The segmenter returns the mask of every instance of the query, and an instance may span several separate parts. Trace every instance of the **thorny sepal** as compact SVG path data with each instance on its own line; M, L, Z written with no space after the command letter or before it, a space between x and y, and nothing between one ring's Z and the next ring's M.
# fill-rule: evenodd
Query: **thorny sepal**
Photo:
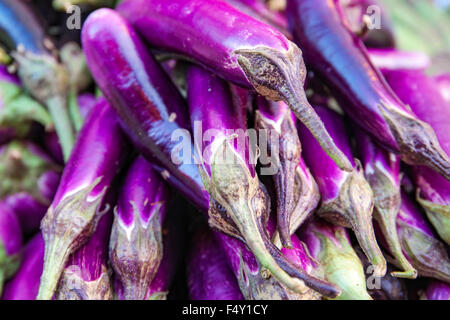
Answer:
M55 294L55 300L113 300L113 292L110 279L110 272L107 268L103 266L101 275L98 279L91 281L85 281L77 268L71 268L75 266L70 266L64 270L64 271L59 282L58 288Z
M340 188L339 195L330 201L322 203L318 211L318 215L332 223L340 226L352 229L360 245L368 259L374 268L373 275L379 277L385 276L386 270L386 261L376 241L372 221L372 215L374 204L373 193L368 182L365 180L360 162L355 158L357 166L352 172L348 173L346 178Z
M110 241L110 258L111 264L117 276L121 281L123 289L123 296L125 300L144 300L150 284L158 270L163 254L161 211L160 213L161 204L159 204L147 222L143 221L138 209L132 200L134 216L133 222L131 226L127 226L122 223L116 211Z
M50 207L42 221L41 228L45 242L45 247L44 266L37 300L50 300L54 293L63 270L68 258L87 241L94 231L102 214L99 210L102 201L107 188L106 187L92 200L88 199L91 192L101 180L100 177L95 180L93 184L80 190L72 195L65 197L57 206L54 210Z
M306 76L306 68L302 56L301 50L293 43L289 41L290 47L287 53L281 52L272 48L262 46L256 48L235 50L234 52L237 56L238 63L257 92L270 100L278 101L282 100L288 105L302 123L308 128L324 150L343 171L351 171L352 167L351 163L342 151L338 148L329 134L321 120L307 100L303 87Z
M439 235L449 246L450 244L450 206L436 203L423 199L420 195L420 190L418 189L416 193L416 198L420 205L425 209L425 213Z
M66 67L60 63L51 55L40 55L18 48L18 51L12 53L19 66L18 73L24 86L38 101L46 105L51 116L63 150L65 160L68 159L74 143L74 132L68 112L67 97L69 90L69 75Z
M271 153L271 157L275 159L275 163L270 165L277 167L273 177L275 184L277 204L277 227L283 246L288 248L292 247L290 227L291 216L294 212L295 200L294 202L295 194L301 190L294 188L297 168L301 155L301 146L296 127L289 110L287 110L277 124L271 119L267 119L257 110L255 114L255 129L266 129L269 134L276 132L279 138L278 149L273 148L269 142L269 148Z
M398 223L402 229L401 244L403 249L413 265L417 270L420 276L430 277L450 283L450 260L445 245L437 239L415 229L400 221Z
M401 202L400 189L400 185L393 182L390 176L377 166L373 166L373 173L369 174L366 171L366 178L370 185L374 194L374 206L373 217L378 223L391 253L397 261L403 271L395 271L390 274L393 276L403 278L415 279L418 273L403 254L396 228L396 220L400 207Z
M411 165L426 165L442 175L446 180L450 181L450 160L447 154L442 150L435 133L431 126L423 121L419 120L404 112L402 112L387 103L382 102L379 107L385 120L386 120L395 138L401 153L402 160Z
M325 235L315 232L316 236L320 239L322 249L319 254L318 258L325 271L326 278L337 285L342 289L342 294L335 300L372 300L366 289L366 281L363 266L357 255L351 246L346 237L343 233L345 229L338 229L334 235L339 243L339 247L330 239Z

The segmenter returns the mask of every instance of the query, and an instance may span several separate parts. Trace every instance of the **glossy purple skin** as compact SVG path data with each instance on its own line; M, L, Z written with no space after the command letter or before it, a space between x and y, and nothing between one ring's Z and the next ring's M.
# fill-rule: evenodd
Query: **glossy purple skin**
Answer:
M71 155L66 165L57 191L51 206L54 209L66 197L81 189L90 187L100 177L99 183L92 190L88 196L94 198L100 194L104 189L109 187L114 177L120 168L128 153L128 144L123 135L118 122L117 115L114 110L105 99L99 99L83 127L79 133Z
M258 109L262 116L266 118L275 122L279 121L289 109L289 106L285 102L281 101L276 102L270 101L261 96L257 96L257 103ZM292 118L296 124L296 117L292 112Z
M42 219L45 215L47 211L47 205L43 204L37 200L29 194L25 192L21 192L7 197L4 200L11 208L14 212L20 222L20 226L24 234L30 234L35 232L39 230L40 224Z
M347 177L348 173L340 169L335 163L320 147L316 140L307 128L300 122L298 125L299 136L302 147L302 155L305 162L309 168L319 187L323 202L334 199L338 195L341 185ZM355 165L344 119L334 111L322 106L318 106L314 108L323 122L327 130L339 148L347 157L351 162L354 167Z
M168 181L200 207L206 203L201 200L208 195L205 189L196 187L202 185L198 169L194 162L186 163L175 154L176 165L172 160L172 152L180 141L172 141L171 137L175 130L180 129L189 130L190 127L185 113L186 107L181 96L161 67L150 55L148 50L128 23L113 10L103 8L96 11L90 15L84 24L82 32L82 41L88 64L95 80L108 100L117 112L124 130L140 152L145 158L153 163L156 170L164 174Z
M64 162L62 150L59 140L59 139L55 131L50 131L52 132L45 132L44 137L44 142L45 148L50 155L51 155L54 160L61 164L65 163Z
M90 93L83 93L79 95L78 94L77 100L78 106L81 114L83 118L86 118L95 105L97 99L96 99L95 95L94 95Z
M439 142L443 150L450 156L450 109L449 105L442 96L434 79L426 76L424 72L420 70L390 70L384 69L383 73L386 79L392 88L403 101L409 105L418 118L428 123L434 130L437 136ZM450 182L445 179L438 173L424 166L414 166L413 171L417 187L420 188L421 196L425 199L439 204L450 205Z
M216 241L212 232L207 226L201 226L196 232L193 237L190 250L188 255L187 274L190 300L244 300L236 279L228 264L226 256Z
M402 227L398 224L400 222L425 234L431 237L437 238L436 237L434 232L431 228L429 224L425 219L419 208L417 206L410 198L405 192L402 192L401 199L401 205L400 210L397 216L397 231L400 237L401 235Z
M8 72L7 67L3 65L0 65L0 82L5 82L15 84L18 86L20 86L20 81L18 77Z
M195 122L201 123L202 127L202 132L198 133L194 132L196 140L195 143L198 148L202 150L206 169L209 175L211 175L211 160L214 155L207 151L211 150L211 144L217 139L219 132L223 137L227 137L236 130L243 130L244 133L247 128L246 117L246 109L242 107L239 103L235 103L229 86L226 82L199 66L191 65L188 70L186 75L187 87L187 98L192 127L195 128ZM255 172L254 165L250 164L248 160L248 146L246 142L246 147L236 147L236 151L246 163L247 167L254 177ZM204 141L204 135L207 130L217 130L217 134L209 141Z
M8 205L3 202L0 202L0 241L1 245L5 250L7 255L13 255L19 252L22 246L22 232L19 221L15 214Z
M140 215L142 221L147 222L154 212L160 203L162 207L159 211L161 215L161 221L164 221L166 202L168 195L168 190L161 176L154 171L151 164L140 155L134 162L129 169L120 193L117 208L117 213L121 220L126 226L130 226L133 222L134 218L134 207Z
M286 17L282 13L275 11L270 10L268 6L264 2L264 0L226 0L229 4L246 14L254 18L263 22L271 25L282 32L288 39L292 38L288 30L288 25Z
M85 281L97 281L104 273L104 272L108 267L108 253L109 241L113 218L113 209L115 204L112 196L108 193L102 205L103 210L108 209L100 219L94 232L87 242L73 254L71 255L66 264L66 269L76 267L81 274L77 274Z
M434 79L436 82L438 86L438 88L445 101L448 103L450 103L450 74L448 73L446 74L444 74L434 77Z
M260 46L264 46L276 49L282 52L287 52L289 47L289 41L283 34L274 28L243 13L222 0L156 0L152 1L144 0L125 0L117 8L120 14L124 16L143 37L153 46L186 56L194 60L226 80L248 88L253 88L237 61L237 56L232 52L237 49L250 49Z
M44 242L41 231L26 244L22 253L22 261L18 270L12 279L5 284L2 299L5 300L35 300L38 293L40 282L40 278L42 273L44 261L45 242Z
M310 258L305 248L300 240L295 233L291 235L292 249L285 248L281 248L281 251L286 258L291 262L301 269L306 271L308 274L311 273L316 266ZM268 222L267 229L271 236L275 230L276 226L275 219L270 218Z
M439 281L435 280L430 280L430 281L425 291L425 296L427 300L450 300L450 285L444 282Z
M392 151L399 152L399 147L390 129L379 108L380 100L399 110L410 113L406 107L391 90L379 71L371 62L362 41L345 27L341 20L335 1L317 0L289 0L287 11L290 27L293 32L295 41L301 46L305 60L328 85L340 100L340 104L359 126L370 133L377 140Z
M431 61L428 55L421 52L417 52L401 51L394 49L368 49L368 53L371 60L373 64L383 72L383 69L414 69L423 70L427 68L431 65Z

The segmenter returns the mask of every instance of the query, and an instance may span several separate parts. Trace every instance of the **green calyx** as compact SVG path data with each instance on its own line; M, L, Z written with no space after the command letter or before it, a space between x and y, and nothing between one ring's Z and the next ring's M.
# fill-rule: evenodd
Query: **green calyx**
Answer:
M158 270L163 256L162 227L160 205L155 210L147 222L143 222L137 206L132 202L134 217L133 222L131 226L125 226L121 221L116 211L111 235L110 246L110 261L116 275L122 284L123 290L123 295L125 300L144 300L150 285Z
M424 209L427 216L429 220L432 224L439 235L449 246L450 244L450 206L434 203L430 201L424 199L420 197L420 190L417 190L416 197L417 200Z
M326 236L316 232L316 236L320 239L321 244L321 248L318 259L324 270L326 279L339 287L342 291L341 295L333 300L372 300L366 289L366 281L363 266L356 253L348 241L344 234L345 230L340 228L336 231L335 236L339 244L338 246Z
M10 278L16 273L20 266L21 260L21 254L17 253L13 255L7 255L4 245L0 241L0 297L2 294L2 292L4 281Z
M95 8L106 7L110 7L111 9L114 5L116 1L114 0L53 0L53 8L56 10L61 11L65 11L67 12L70 7L74 5L88 5Z
M104 212L98 212L106 190L106 188L92 200L88 200L89 196L96 185L100 182L101 178L98 178L93 184L80 190L74 194L66 197L60 202L54 210L50 207L42 221L41 228L45 242L45 247L44 266L37 300L50 300L54 293L68 258L73 253L85 243L95 230L98 222Z
M150 295L146 300L167 300L167 296L169 292L167 291L164 291L160 292L155 292Z
M50 170L55 170L59 172L60 168L37 155L31 152L26 143L22 141L13 141L8 144L0 155L0 198L19 192L26 192L44 203L48 201L42 197L38 189L38 185L37 183L42 174Z

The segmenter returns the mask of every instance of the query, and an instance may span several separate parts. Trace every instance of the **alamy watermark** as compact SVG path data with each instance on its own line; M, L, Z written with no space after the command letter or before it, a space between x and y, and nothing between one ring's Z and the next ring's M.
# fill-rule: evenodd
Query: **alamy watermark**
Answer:
M68 5L66 8L66 13L70 15L69 16L66 21L66 27L70 30L80 30L81 28L81 9L79 6L75 5Z

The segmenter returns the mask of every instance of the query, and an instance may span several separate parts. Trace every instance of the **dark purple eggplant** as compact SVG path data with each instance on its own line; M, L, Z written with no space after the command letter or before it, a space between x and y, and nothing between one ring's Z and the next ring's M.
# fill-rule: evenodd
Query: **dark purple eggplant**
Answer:
M415 115L395 94L389 86L378 69L371 62L367 51L362 42L343 22L340 15L338 1L316 0L289 0L287 12L289 23L295 39L302 48L306 62L332 91L339 101L341 106L358 125L386 148L391 151L401 155L402 160L412 165L426 165L438 172L450 181L450 160L448 156L442 149L434 131L427 123L419 119Z

